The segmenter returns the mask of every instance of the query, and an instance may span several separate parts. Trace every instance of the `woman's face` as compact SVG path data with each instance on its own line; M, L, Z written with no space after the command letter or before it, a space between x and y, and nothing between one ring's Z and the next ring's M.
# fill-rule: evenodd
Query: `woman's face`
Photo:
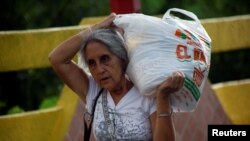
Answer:
M122 79L121 78L123 77L122 64L121 60L117 57L111 52L108 49L105 45L99 42L91 42L86 46L85 53L86 61L88 65L90 71L92 75L99 85L104 88L110 90L116 89L119 85Z

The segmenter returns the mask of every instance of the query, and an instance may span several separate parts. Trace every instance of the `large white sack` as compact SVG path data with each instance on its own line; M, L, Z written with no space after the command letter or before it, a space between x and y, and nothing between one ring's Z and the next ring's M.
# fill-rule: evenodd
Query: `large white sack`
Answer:
M127 71L128 76L134 83L142 94L146 96L154 96L155 91L157 86L165 80L175 71L182 71L185 75L185 81L184 86L182 89L171 96L171 102L173 110L181 112L193 111L199 101L203 87L209 71L211 51L211 47L210 46L211 40L207 33L196 16L192 13L181 9L174 8L168 10L162 18L155 17L137 13L118 15L114 21L115 25L124 29L124 37L128 47L128 52L130 60ZM184 14L193 19L192 21L183 20L170 16L171 11L175 11Z

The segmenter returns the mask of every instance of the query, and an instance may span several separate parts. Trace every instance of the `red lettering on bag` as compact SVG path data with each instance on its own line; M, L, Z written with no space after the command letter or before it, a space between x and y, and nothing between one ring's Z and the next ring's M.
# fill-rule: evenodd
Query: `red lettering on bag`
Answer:
M187 40L187 44L197 47L201 48L202 46L200 42L191 40Z
M197 86L200 86L204 78L204 76L205 70L202 71L201 68L198 68L194 67L193 76L193 80Z
M186 34L188 40L196 39L194 35L193 37L193 34L187 30L185 29L183 30L187 33ZM184 32L184 34L185 34L185 33Z
M187 52L187 47L183 45L179 45L181 44L177 45L176 52L177 58L183 60L187 60L191 58L190 54L189 56Z
M195 48L194 49L194 60L204 62L206 65L206 61L204 53L201 49Z
M182 33L178 28L175 33L175 37L176 36L181 38Z
M175 37L176 36L182 39L186 39L191 40L191 37L189 33L185 33L183 32L179 29L177 29L175 33Z
M175 37L176 36L187 41L186 43L190 45L194 45L193 46L201 48L202 46L201 42L200 43L200 39L202 42L205 42L207 46L207 43L205 39L200 36L197 37L189 31L185 29L182 31L179 29L177 29L175 33Z

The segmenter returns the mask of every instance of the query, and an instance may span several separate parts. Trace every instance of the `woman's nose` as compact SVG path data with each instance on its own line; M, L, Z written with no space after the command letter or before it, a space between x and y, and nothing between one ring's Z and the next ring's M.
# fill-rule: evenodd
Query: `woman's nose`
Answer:
M101 63L97 63L96 69L97 73L103 73L105 70L104 65Z

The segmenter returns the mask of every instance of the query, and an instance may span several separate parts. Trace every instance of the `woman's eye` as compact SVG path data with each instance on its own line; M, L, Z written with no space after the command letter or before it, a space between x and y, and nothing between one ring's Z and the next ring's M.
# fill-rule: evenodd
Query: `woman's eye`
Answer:
M88 62L88 66L92 68L94 67L96 63L95 62L94 60L89 60Z
M105 64L109 62L110 58L108 55L103 55L101 58L101 62Z

